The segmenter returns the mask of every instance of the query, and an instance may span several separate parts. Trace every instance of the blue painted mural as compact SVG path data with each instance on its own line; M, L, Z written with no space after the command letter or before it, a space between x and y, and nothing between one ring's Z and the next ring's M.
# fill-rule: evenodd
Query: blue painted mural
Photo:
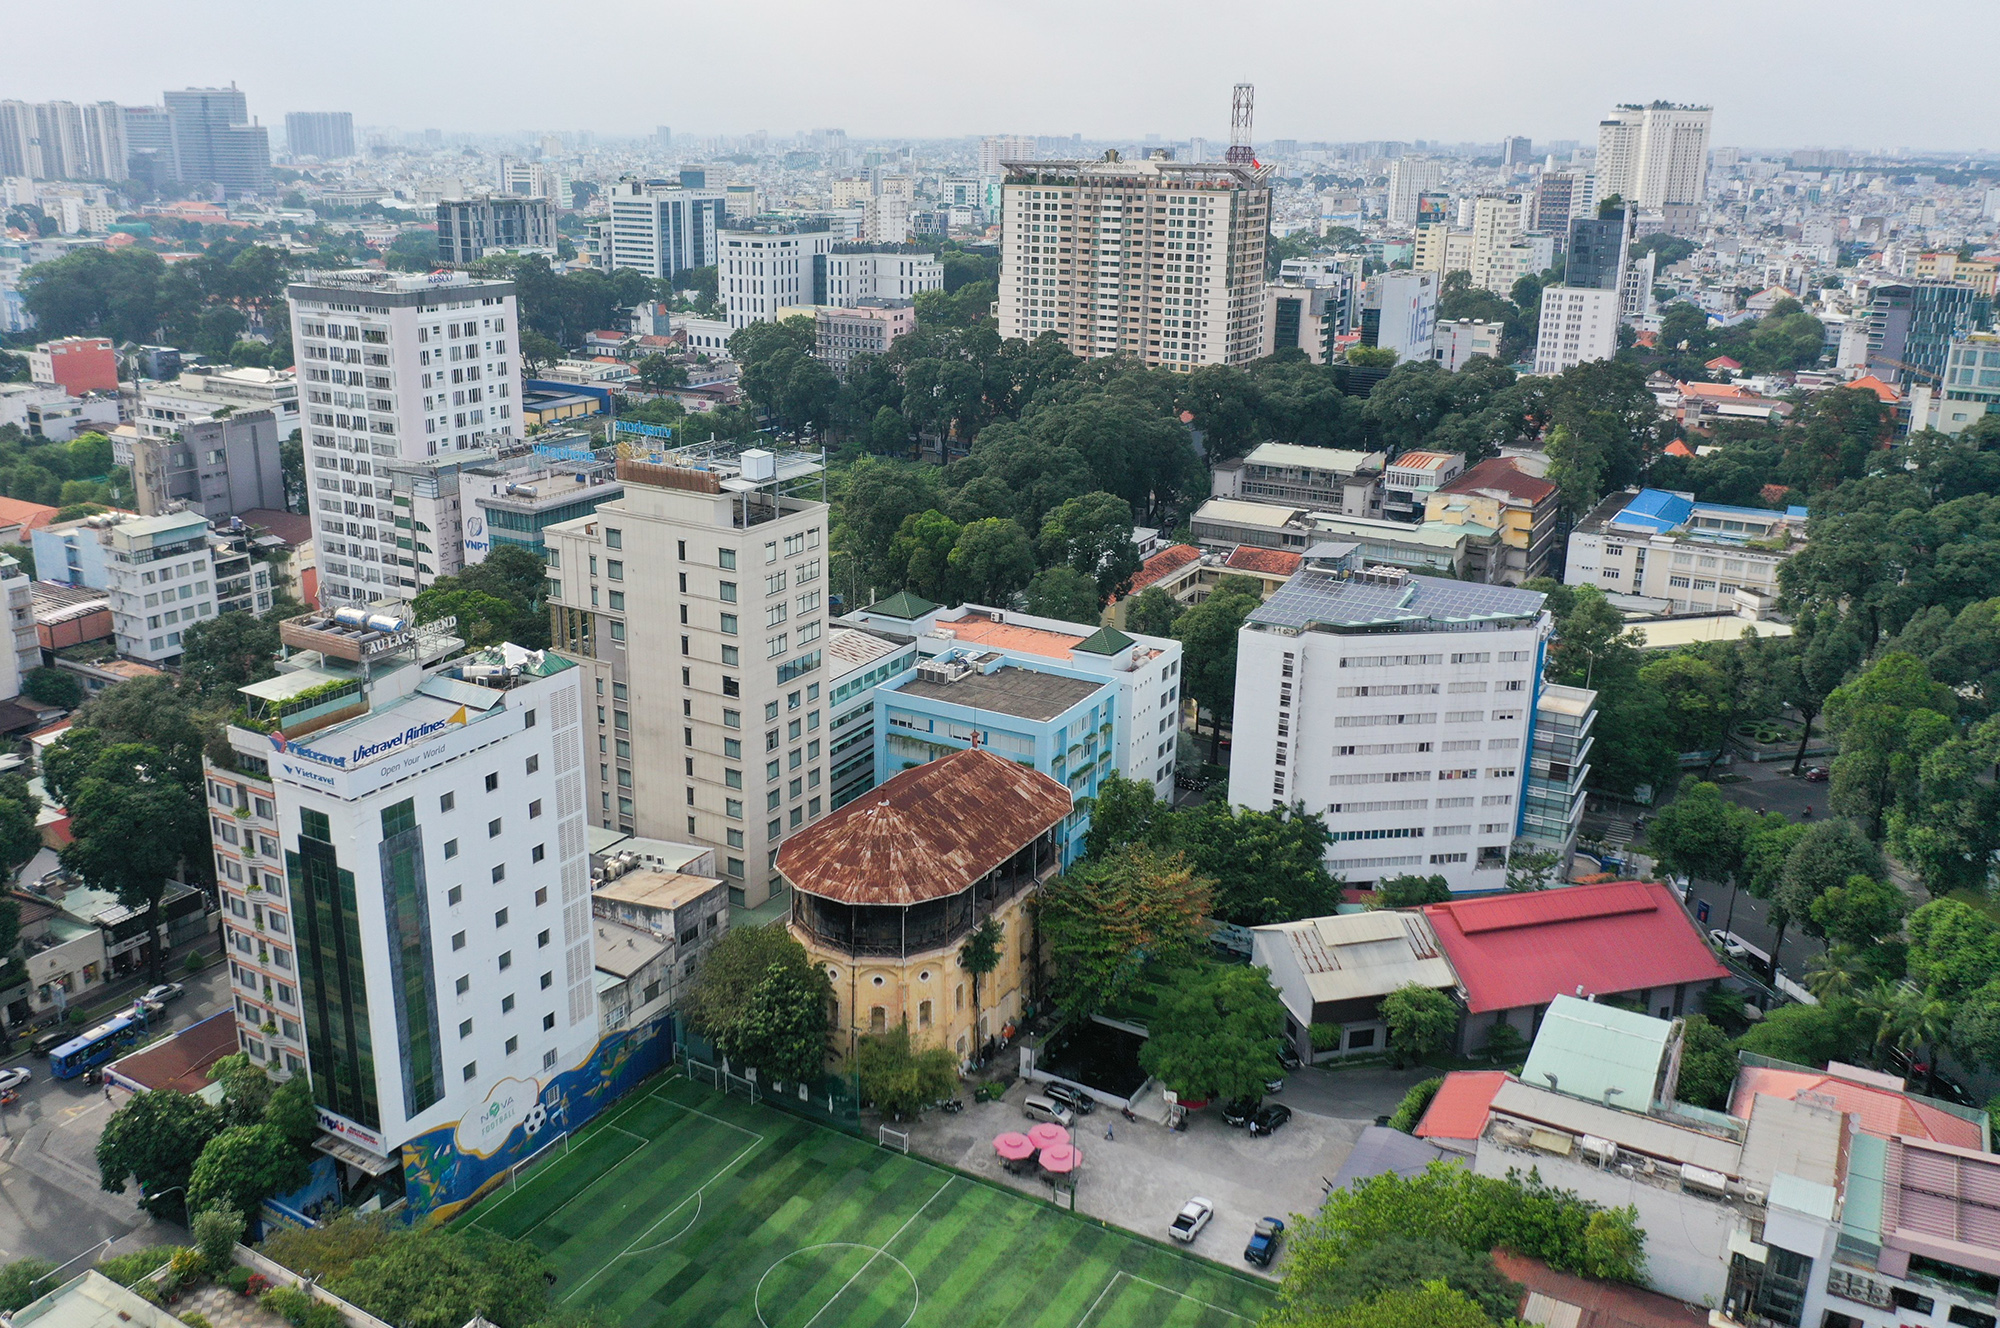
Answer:
M406 1195L413 1222L445 1221L461 1212L505 1179L509 1169L562 1135L577 1130L673 1059L674 1039L671 1017L604 1036L580 1065L544 1080L510 1080L494 1087L479 1111L456 1123L440 1127L405 1143L402 1150Z

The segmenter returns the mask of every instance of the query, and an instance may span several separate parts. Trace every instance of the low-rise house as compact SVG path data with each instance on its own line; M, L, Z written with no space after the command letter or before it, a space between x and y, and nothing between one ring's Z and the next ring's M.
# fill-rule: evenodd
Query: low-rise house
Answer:
M1382 481L1388 458L1384 453L1267 442L1252 449L1246 456L1218 463L1211 474L1213 496L1308 507L1347 516L1370 517L1382 515Z
M1594 584L1604 591L1668 600L1675 614L1737 614L1760 619L1776 604L1781 564L1805 546L1807 509L1797 506L1776 510L1697 502L1690 493L1640 488L1610 495L1580 521L1570 535L1564 579L1568 585Z
M703 956L718 942L728 927L728 884L723 878L641 868L595 882L591 898L601 1033L639 1025L678 1005Z
M1270 980L1287 1009L1287 1038L1299 1056L1314 1059L1359 1053L1377 1054L1387 1045L1388 1031L1380 1010L1383 996L1412 983L1444 992L1454 989L1458 981L1423 915L1412 911L1378 910L1250 928L1252 963L1270 968Z
M1477 568L1471 578L1495 584L1520 585L1544 573L1555 549L1561 496L1556 484L1526 472L1506 457L1485 460L1432 492L1426 499L1425 521L1468 524L1499 532L1484 566Z
M1659 883L1624 881L1535 892L1502 894L1424 906L1423 912L1459 980L1458 993L1467 1010L1454 1045L1461 1055L1480 1051L1495 1024L1508 1023L1524 1040L1534 1037L1552 1001L1579 991L1598 998L1623 997L1671 1019L1696 1009L1700 994L1729 976L1669 888Z

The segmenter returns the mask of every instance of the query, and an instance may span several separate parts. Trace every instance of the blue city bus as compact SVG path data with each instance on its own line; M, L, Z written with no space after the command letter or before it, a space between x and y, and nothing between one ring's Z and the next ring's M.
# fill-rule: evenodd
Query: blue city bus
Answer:
M57 1079L71 1079L111 1060L133 1046L147 1027L143 1008L135 1006L132 1010L116 1016L55 1048L50 1055L51 1072Z

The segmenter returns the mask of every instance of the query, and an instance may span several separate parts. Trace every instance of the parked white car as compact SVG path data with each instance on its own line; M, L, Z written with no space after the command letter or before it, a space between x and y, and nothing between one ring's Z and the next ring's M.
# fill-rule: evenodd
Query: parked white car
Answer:
M1169 1229L1170 1236L1183 1243L1192 1243L1213 1217L1214 1209L1212 1202L1206 1198L1197 1196L1189 1200L1172 1222Z

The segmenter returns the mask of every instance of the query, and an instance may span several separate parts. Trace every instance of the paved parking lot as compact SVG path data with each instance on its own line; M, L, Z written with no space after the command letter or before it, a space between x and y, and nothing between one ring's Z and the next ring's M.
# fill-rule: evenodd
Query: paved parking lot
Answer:
M1363 1127L1374 1119L1341 1119L1306 1109L1288 1090L1275 1099L1295 1107L1294 1119L1272 1136L1251 1138L1245 1130L1225 1127L1216 1106L1189 1114L1187 1130L1177 1133L1149 1121L1127 1122L1115 1107L1102 1106L1076 1123L1076 1142L1085 1157L1076 1188L1076 1211L1164 1240L1169 1222L1185 1201L1198 1193L1216 1204L1216 1216L1193 1246L1195 1253L1247 1269L1240 1256L1257 1218L1314 1211L1323 1197L1321 1182L1338 1171ZM962 1170L1047 1197L1045 1182L1006 1174L990 1143L998 1133L1027 1128L1020 1105L1031 1089L1018 1081L1001 1101L977 1105L965 1093L966 1109L955 1116L930 1111L910 1127L911 1148Z

